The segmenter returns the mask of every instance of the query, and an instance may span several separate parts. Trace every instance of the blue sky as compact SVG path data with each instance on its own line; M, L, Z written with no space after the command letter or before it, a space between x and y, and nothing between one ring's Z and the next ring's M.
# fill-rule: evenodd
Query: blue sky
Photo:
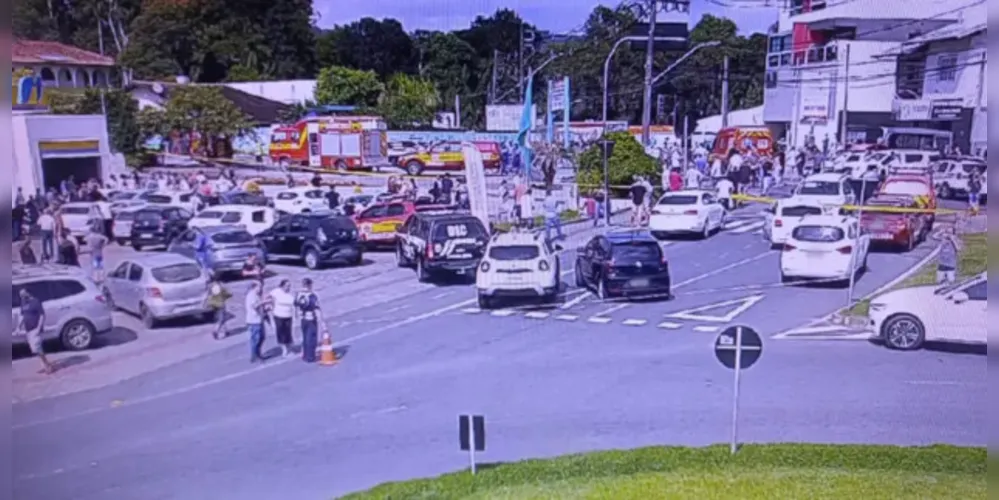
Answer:
M618 1L582 0L369 0L354 1L332 0L314 0L315 9L319 17L318 25L325 28L348 23L364 17L382 18L389 17L400 20L408 32L418 29L437 30L450 30L467 28L472 20L479 15L489 15L501 7L515 10L528 21L544 29L556 32L566 32L579 28L596 5L616 5ZM707 0L692 0L690 19L695 23L706 13L730 18L736 22L741 33L765 32L768 26L777 21L777 10L773 8L727 8Z

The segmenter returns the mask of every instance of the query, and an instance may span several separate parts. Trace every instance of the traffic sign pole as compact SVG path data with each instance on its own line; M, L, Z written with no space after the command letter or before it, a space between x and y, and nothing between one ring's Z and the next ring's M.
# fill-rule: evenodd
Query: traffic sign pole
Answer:
M474 424L470 421L468 428L469 432L469 452L470 468L471 474L475 475L476 473L475 445L476 441L475 428ZM470 420L472 419L470 415Z
M731 454L736 454L738 447L738 428L739 406L742 367L743 335L743 327L736 327L735 352L734 381L732 416L732 430L730 448Z
M722 365L734 371L730 452L734 455L738 450L738 427L742 371L751 367L757 362L762 354L763 347L762 340L757 332L751 328L742 326L731 326L721 333L716 340L714 347L716 357Z

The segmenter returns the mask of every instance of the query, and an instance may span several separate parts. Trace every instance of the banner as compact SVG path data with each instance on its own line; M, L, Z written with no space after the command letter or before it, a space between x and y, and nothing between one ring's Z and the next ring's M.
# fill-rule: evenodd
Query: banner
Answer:
M488 228L489 224L488 197L485 170L482 155L478 148L470 142L462 142L462 148L464 159L468 194L471 213L482 221L483 225Z

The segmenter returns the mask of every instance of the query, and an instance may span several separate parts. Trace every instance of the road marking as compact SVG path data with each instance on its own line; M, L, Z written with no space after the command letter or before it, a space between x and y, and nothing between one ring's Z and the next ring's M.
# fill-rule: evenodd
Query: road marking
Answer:
M775 340L802 341L868 341L872 339L871 333L861 333L837 335L825 335L821 334L805 335L788 335L785 333L780 333L770 337Z
M409 307L409 304L402 304L402 305L394 307L383 312L386 313L396 312L402 310L403 310Z
M696 307L665 315L669 318L683 319L695 321L703 321L725 323L730 323L738 316L763 299L765 295L755 295L736 299L723 301ZM695 314L704 311L708 311L733 306L738 305L726 314L713 316L711 315Z
M549 313L545 312L532 311L525 314L525 317L533 319L547 319L550 315Z
M713 326L696 326L694 329L695 331L700 332L709 333L716 332L721 329L719 328L721 327Z
M735 268L766 257L777 252L767 251L758 255L732 263L707 273L696 276L689 279L673 285L674 290L678 288L683 287L714 276Z
M578 316L574 315L567 315L563 314L563 315L556 316L556 318L555 319L563 321L574 321L578 319Z
M607 317L599 317L596 316L588 318L588 322L592 323L601 324L606 324L613 320L612 319Z
M625 304L619 304L611 307L599 313L595 314L595 316L602 317L625 308L631 304L623 303Z
M764 221L759 221L743 225L731 230L726 230L727 232L735 234L741 234L746 233L760 229L764 225Z
M841 325L828 325L826 326L805 327L786 331L780 335L806 335L849 330Z
M579 304L588 298L592 296L588 289L582 289L580 295L579 295L571 300L564 303L561 307L563 310L571 308Z
M648 320L640 319L626 319L622 324L626 326L642 326L646 324Z
M681 324L669 322L663 322L657 325L658 328L667 329L678 329L682 327L683 325Z
M499 310L491 311L491 315L497 317L508 317L516 314L518 312L514 310L504 309Z
M443 292L435 295L430 298L434 300L443 298L451 295L455 292L451 291L446 291L448 292Z
M478 308L466 308L461 311L462 312L468 314L478 314L482 312L482 310Z

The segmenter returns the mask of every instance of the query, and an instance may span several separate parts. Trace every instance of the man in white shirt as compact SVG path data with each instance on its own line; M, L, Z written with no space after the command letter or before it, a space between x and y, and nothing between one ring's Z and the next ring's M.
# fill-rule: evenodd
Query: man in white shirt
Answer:
M685 174L685 184L687 189L699 189L702 178L701 172L695 167L689 167Z
M56 221L53 215L51 208L46 208L43 213L39 216L37 223L41 234L42 242L42 262L49 262L55 255L55 237Z
M726 177L722 177L716 184L717 194L719 201L727 211L733 209L732 200L732 196L735 190L733 182Z
M294 316L295 298L291 290L291 282L287 279L283 279L280 283L278 288L271 291L269 295L272 305L271 315L273 320L277 340L281 347L284 356L289 356L291 353L291 347L293 342L292 333L292 325Z
M263 299L262 294L262 282L254 280L251 283L245 299L245 319L250 338L251 356L251 363L261 362L264 359L261 351L264 340L263 317L263 308L270 304L270 300Z

